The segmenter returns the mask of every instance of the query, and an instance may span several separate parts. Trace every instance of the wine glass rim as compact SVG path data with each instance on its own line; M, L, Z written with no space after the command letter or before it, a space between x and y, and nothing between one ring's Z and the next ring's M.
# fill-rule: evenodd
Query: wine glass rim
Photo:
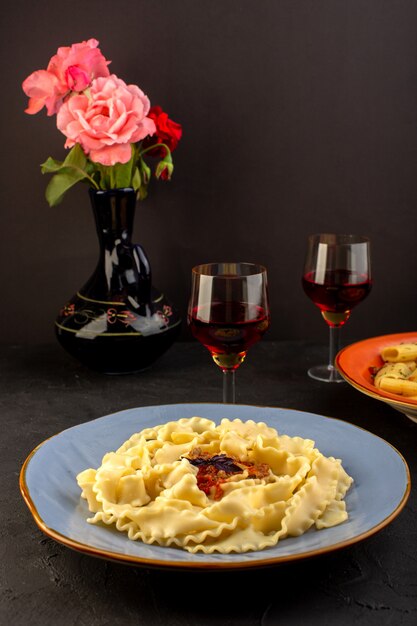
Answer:
M214 274L209 270L215 267L226 266L236 266L243 268L257 270L245 275L248 276L255 276L261 274L266 274L266 267L258 263L246 262L208 262L210 263L199 264L192 267L192 274L210 276L214 278L221 278L227 276L228 279L242 278L242 274L226 272L217 274Z
M322 243L342 245L350 245L366 243L370 243L370 239L369 236L353 233L346 233L322 232L320 233L314 233L309 235L308 238L311 242L312 240L317 239Z

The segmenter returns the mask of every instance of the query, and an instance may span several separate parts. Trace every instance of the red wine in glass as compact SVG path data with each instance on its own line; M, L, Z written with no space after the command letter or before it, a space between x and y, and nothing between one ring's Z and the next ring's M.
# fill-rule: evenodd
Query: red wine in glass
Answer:
M352 309L366 298L370 291L373 283L367 274L363 275L345 270L329 270L325 272L323 283L319 283L315 281L315 271L309 272L302 277L302 283L305 293L321 311L323 317L329 326L343 326L349 318Z
M214 302L211 304L193 308L189 316L189 325L193 336L211 352L214 362L222 368L237 369L244 359L249 348L260 339L269 326L269 318L267 312L263 307L243 302Z
M266 269L262 266L250 263L210 263L194 267L192 271L192 286L188 312L188 323L193 336L208 349L215 363L223 371L223 402L235 403L235 372L245 359L248 349L262 337L269 325L269 310Z
M360 303L368 296L372 286L370 258L370 243L367 237L349 234L343 235L328 233L309 235L302 279L302 285L306 294L319 309L330 330L329 347L329 361L327 365L314 366L308 370L309 377L326 382L344 382L343 378L334 366L335 357L339 349L339 335L340 329L349 319L352 309Z

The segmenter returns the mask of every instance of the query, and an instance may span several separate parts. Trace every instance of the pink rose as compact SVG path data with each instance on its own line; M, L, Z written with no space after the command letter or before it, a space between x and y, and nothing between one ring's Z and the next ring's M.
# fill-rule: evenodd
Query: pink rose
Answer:
M29 98L28 107L25 112L34 115L46 105L48 116L57 113L66 95L73 91L78 92L82 91L88 87L94 78L109 76L109 71L107 66L110 62L106 60L97 47L99 42L94 38L80 43L74 44L70 47L60 47L50 61L46 70L39 70L34 72L26 78L22 85L23 90Z
M128 85L116 75L94 79L87 93L75 94L66 101L59 110L57 117L57 128L68 138L64 147L71 148L78 142L85 152L93 162L108 166L118 163L127 163L131 157L131 144L139 141L155 133L156 129L154 121L147 117L150 107L150 101L137 85Z

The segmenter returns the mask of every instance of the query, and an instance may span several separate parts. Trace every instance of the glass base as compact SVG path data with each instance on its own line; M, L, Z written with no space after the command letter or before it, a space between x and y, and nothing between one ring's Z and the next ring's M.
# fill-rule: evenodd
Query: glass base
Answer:
M345 382L345 380L340 374L336 368L330 365L320 365L312 367L308 371L308 375L312 378L323 382L336 383Z

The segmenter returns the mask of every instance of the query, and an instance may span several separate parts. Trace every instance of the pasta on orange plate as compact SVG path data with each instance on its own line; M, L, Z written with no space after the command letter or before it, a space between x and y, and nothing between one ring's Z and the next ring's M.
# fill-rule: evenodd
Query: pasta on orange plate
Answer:
M193 417L169 422L134 433L117 451L106 453L98 470L90 468L78 474L77 481L93 515L88 523L114 525L118 530L127 533L129 539L183 548L189 552L220 553L241 552L264 549L289 536L298 536L312 527L323 529L339 524L348 518L344 497L353 481L343 468L341 460L325 456L316 448L313 440L287 436L261 422L222 419L219 425L207 418Z
M385 364L374 371L374 383L376 387L393 394L405 396L411 398L417 398L417 343L403 343L395 345L387 346L381 350L381 357Z

